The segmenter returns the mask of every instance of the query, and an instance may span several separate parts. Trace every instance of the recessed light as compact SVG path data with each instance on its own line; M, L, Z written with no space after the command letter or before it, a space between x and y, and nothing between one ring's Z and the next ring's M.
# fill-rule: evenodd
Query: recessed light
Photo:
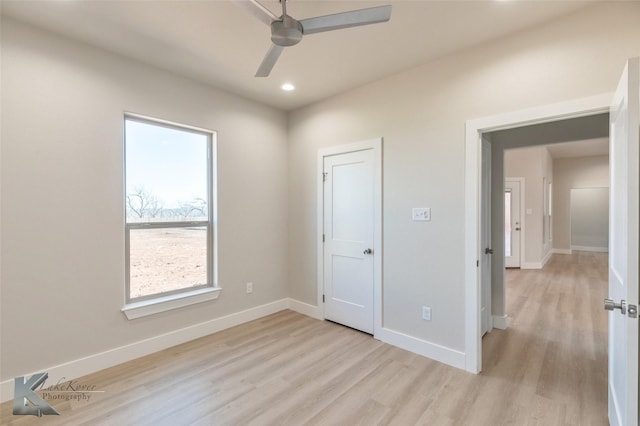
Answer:
M291 91L295 90L295 86L293 84L289 83L284 83L281 87L282 90L287 91Z

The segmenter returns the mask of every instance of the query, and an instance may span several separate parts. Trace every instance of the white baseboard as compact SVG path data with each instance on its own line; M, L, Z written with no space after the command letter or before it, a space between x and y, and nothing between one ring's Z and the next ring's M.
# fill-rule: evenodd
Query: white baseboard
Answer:
M312 305L293 299L288 299L289 310L290 309L301 314L320 320L324 319L322 312L321 307L316 306Z
M28 377L36 373L45 372L49 373L48 383L54 384L60 381L71 380L95 372L156 352L248 322L289 308L292 300L287 298L225 316L136 342L82 358L74 360L37 371L24 375ZM13 399L14 389L14 378L0 383L0 403ZM296 306L304 305L300 302L294 301Z
M544 267L543 266L542 262L530 262L524 263L524 261L521 265L521 269L541 269Z
M463 370L465 369L465 353L411 336L387 328L383 328L375 334L375 338L392 345L426 357Z
M553 254L561 254L570 255L572 254L572 250L570 249L554 248L552 251Z
M51 384L71 380L144 356L202 337L284 310L289 309L316 319L323 319L321 307L315 306L289 298L285 298L270 303L156 336L89 356L46 368L24 375L28 377L36 373L45 372L49 374L47 382ZM392 330L383 327L375 338L392 345L460 369L465 369L465 353ZM0 402L12 400L14 392L14 379L0 381ZM499 328L495 321L497 317L493 317L494 326Z
M396 331L386 328L381 328L373 337L383 342L426 357L460 369L465 369L465 353L430 342ZM324 318L321 307L316 306L301 302L294 299L289 299L289 309L311 317L316 319L323 320Z
M502 330L506 330L508 326L507 316L505 315L500 316L492 315L493 328L496 328Z
M544 257L542 261L542 266L543 268L550 259L553 253L553 250L549 250Z
M608 247L600 247L580 246L573 245L572 244L571 249L577 251L581 251L596 252L607 253L608 251Z

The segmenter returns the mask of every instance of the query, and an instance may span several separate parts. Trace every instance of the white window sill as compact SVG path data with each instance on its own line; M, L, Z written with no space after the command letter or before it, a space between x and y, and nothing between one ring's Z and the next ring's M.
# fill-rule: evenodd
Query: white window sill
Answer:
M222 288L218 288L210 288L200 289L189 292L177 294L146 300L125 305L122 311L126 316L130 320L191 305L203 302L217 299Z

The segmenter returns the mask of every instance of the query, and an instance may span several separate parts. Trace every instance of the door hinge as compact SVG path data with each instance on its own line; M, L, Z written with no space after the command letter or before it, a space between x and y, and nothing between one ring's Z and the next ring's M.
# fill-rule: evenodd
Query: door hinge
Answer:
M329 173L325 172L323 174L322 172L323 178L323 182L326 182L328 174Z
M479 267L479 260L476 261L476 266Z
M325 240L325 234L323 234L322 237L322 241L324 244Z
M322 302L325 303L325 296L323 293L322 298Z

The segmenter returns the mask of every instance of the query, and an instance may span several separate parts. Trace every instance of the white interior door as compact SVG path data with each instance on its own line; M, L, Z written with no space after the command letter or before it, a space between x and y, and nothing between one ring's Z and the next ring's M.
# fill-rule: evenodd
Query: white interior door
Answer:
M481 334L483 335L492 329L491 313L491 285L492 263L491 214L491 142L483 136L482 147L482 209L481 213L482 217L481 243L484 250L481 260L481 269L482 273L481 278L482 283L481 318Z
M520 243L522 226L521 225L521 188L520 181L510 180L505 180L505 191L504 195L505 215L505 266L508 268L519 268L521 265L521 256Z
M619 306L616 310L610 303L608 309L614 309L609 315L609 420L611 425L638 425L638 320L630 308L638 306L639 230L639 186L640 68L639 59L635 58L628 61L613 99L610 111L610 221L609 276L609 299L618 304L626 303L625 309Z
M374 188L375 154L373 149L328 156L324 157L324 268L324 310L325 318L368 333L374 333L374 256L379 255L373 251L374 243Z

